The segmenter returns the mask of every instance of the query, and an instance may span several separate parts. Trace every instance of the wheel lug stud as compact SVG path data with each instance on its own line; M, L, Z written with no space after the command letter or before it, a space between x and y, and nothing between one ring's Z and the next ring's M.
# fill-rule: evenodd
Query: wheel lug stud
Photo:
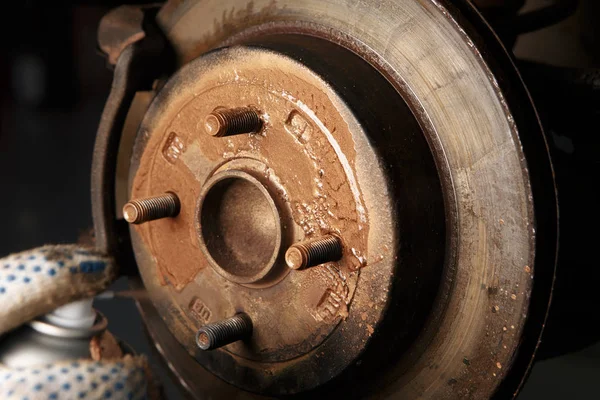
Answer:
M139 224L150 221L170 217L174 217L178 215L180 211L180 201L176 194L170 192L164 193L166 194L140 199L132 200L125 204L123 208L123 214L126 221L133 224Z
M205 118L204 125L206 133L212 136L217 137L259 132L263 125L263 122L258 112L254 109L249 107L233 108L230 109L222 107L216 109Z
M239 313L232 317L215 323L205 325L199 329L196 335L196 343L199 348L203 350L211 350L222 347L231 343L248 338L252 335L253 326L250 317L244 313Z
M289 268L298 270L318 265L329 262L338 261L342 256L342 244L340 238L334 235L326 235L322 237L297 243L289 247L285 255L285 261Z

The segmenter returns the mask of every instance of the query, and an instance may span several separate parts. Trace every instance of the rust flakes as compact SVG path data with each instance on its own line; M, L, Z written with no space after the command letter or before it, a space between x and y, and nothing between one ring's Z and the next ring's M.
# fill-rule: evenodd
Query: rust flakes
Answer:
M348 279L342 272L331 265L327 265L326 267L320 270L321 275L328 283L328 287L317 305L313 316L316 321L320 321L331 322L338 317L345 319L348 315L348 305L352 296L354 289L348 286Z

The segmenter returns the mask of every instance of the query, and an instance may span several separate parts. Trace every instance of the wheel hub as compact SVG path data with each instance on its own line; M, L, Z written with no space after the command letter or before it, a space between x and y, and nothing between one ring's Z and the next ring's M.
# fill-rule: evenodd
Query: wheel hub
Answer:
M244 387L246 382L231 376L231 368L222 361L236 356L253 362L247 368L278 393L293 393L299 389L280 385L281 377L273 372L290 366L282 363L294 359L298 370L325 358L336 358L341 349L350 353L345 365L360 353L378 325L390 299L389 290L394 275L397 253L394 207L388 196L389 182L364 129L340 95L316 73L286 55L266 49L242 47L221 50L191 62L167 84L149 111L143 129L149 133L138 138L133 159L139 160L131 174L131 198L139 198L170 191L178 194L182 209L177 217L136 226L131 235L144 282L159 311L176 337L204 366L228 381ZM209 354L196 350L193 331L205 324L225 319L241 311L251 316L254 328L252 336ZM336 234L344 244L341 259L302 270L290 270L283 256L287 248L296 242ZM204 127L211 110L245 108L258 109L264 124L260 132L216 137ZM318 347L336 330L341 321L354 319L357 325L338 331L346 343L328 348ZM303 387L317 386L336 372L325 366L304 381ZM354 299L359 279L363 288L358 299ZM370 274L360 273L367 264L372 266Z

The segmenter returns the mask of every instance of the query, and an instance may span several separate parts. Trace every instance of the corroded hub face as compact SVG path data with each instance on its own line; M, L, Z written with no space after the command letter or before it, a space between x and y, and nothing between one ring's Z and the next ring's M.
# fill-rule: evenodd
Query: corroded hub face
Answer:
M397 263L397 223L393 196L389 194L386 174L365 132L345 102L319 75L291 58L271 51L246 48L230 48L208 54L188 64L166 84L148 111L137 140L130 183L132 198L170 191L177 193L182 204L179 216L136 226L132 231L133 244L144 283L155 306L172 333L200 364L225 380L253 391L265 386L275 393L292 393L320 385L351 363L368 343L386 310ZM194 334L201 326L230 317L243 311L254 321L252 337L209 353L198 351ZM285 252L291 244L333 233L343 239L342 259L303 270L294 270L286 264ZM206 132L206 116L219 107L250 107L260 112L263 123L260 132L215 138ZM306 371L302 384L285 376L297 370ZM323 345L328 338L339 344ZM404 119L398 114L387 114L392 118ZM334 360L333 368L324 359Z
M185 328L194 328L232 316L239 311L247 312L254 322L254 334L249 343L234 343L224 350L257 361L284 361L300 356L321 343L348 314L360 269L365 261L370 224L362 192L356 177L354 134L361 134L357 124L345 120L338 108L351 117L341 102L334 104L325 86L311 71L285 57L268 51L223 50L223 56L202 65L201 74L174 78L173 87L166 87L167 94L191 82L195 89L160 114L160 121L144 151L137 174L133 178L133 198L165 189L178 193L181 203L181 215L173 220L159 220L136 228L136 248L156 258L156 265L141 263L144 279L153 292L167 295L185 317L193 322ZM284 260L284 252L292 243L336 231L344 240L346 252L341 260L304 271L290 271ZM245 107L251 105L261 110L265 126L259 133L216 138L205 133L205 116L218 107ZM181 339L193 350L193 335ZM370 334L366 324L363 332Z

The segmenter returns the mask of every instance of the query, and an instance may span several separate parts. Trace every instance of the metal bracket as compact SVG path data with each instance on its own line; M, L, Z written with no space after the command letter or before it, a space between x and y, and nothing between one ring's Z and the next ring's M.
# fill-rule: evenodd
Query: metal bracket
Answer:
M110 62L116 63L111 91L102 114L95 143L92 165L91 184L92 209L96 244L97 249L113 256L121 269L121 273L129 273L123 267L135 265L130 243L127 223L122 220L117 220L115 202L115 177L118 149L126 117L136 92L150 89L155 79L171 71L175 60L168 42L155 21L157 7L142 7L122 6L109 13L102 21L99 30L99 42L101 47L107 54Z

